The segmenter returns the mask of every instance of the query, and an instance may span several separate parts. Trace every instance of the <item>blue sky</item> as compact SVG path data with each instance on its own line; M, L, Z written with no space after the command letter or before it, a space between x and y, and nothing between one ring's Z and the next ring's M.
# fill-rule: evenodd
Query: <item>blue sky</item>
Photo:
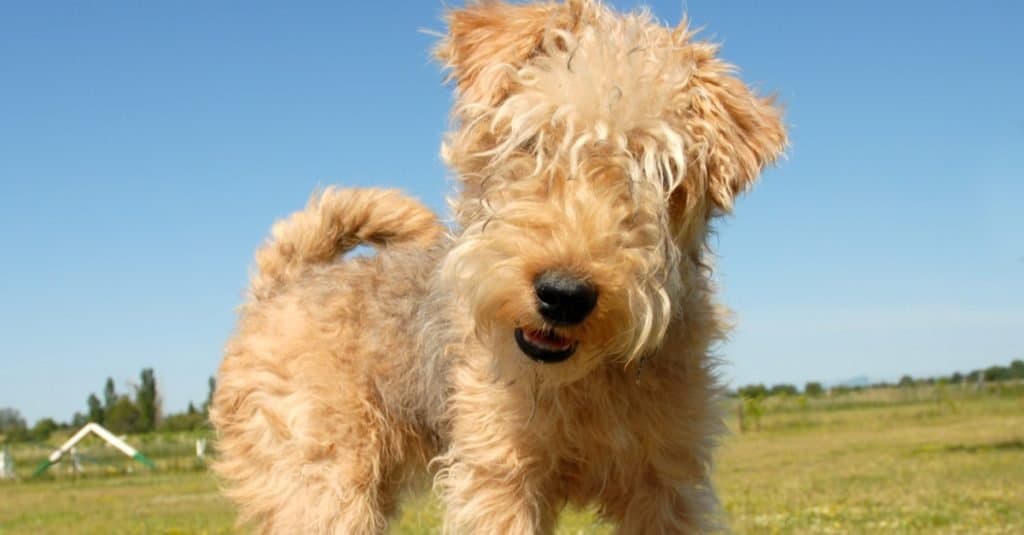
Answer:
M298 208L318 184L400 186L440 210L450 185L437 153L451 98L427 52L435 39L419 29L440 29L441 2L188 2L21 2L5 5L0 21L0 368L0 406L17 406L30 421L47 415L66 420L112 375L123 392L143 367L155 367L168 411L182 410L189 400L202 401L233 323L253 254L273 220ZM793 144L788 157L739 203L735 218L722 222L716 242L724 301L736 309L738 328L722 352L731 362L724 372L737 383L831 381L862 374L877 378L962 371L1024 357L1024 184L1024 45L1020 31L1024 4L1012 0L974 2L744 2L651 2L655 15L674 24L685 9L707 37L724 43L723 56L741 67L743 79L784 101ZM612 3L626 9L640 3L624 0Z

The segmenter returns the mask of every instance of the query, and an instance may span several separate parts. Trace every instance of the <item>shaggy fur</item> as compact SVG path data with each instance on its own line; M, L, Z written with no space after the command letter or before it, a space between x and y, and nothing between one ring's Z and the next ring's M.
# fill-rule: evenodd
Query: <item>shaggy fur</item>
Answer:
M762 167L780 155L786 140L779 111L771 101L757 97L715 56L716 46L694 40L684 24L674 30L659 25L646 13L618 14L594 0L573 0L563 4L514 5L488 0L448 12L449 31L436 50L457 88L453 125L442 152L462 186L452 205L456 226L449 234L423 206L390 190L328 190L274 229L272 240L257 253L257 272L221 369L211 417L219 433L217 471L240 508L241 519L272 533L380 533L396 510L400 492L421 474L432 474L450 533L550 533L564 504L593 505L623 533L704 533L718 528L717 501L709 480L711 451L721 426L711 349L727 328L713 298L706 238L712 218L730 211L734 197L752 184ZM569 274L596 289L597 303L581 324L554 325L541 315L534 281L551 270ZM516 337L524 331L572 353L563 362L547 363L529 358ZM360 242L378 246L377 256L335 261Z

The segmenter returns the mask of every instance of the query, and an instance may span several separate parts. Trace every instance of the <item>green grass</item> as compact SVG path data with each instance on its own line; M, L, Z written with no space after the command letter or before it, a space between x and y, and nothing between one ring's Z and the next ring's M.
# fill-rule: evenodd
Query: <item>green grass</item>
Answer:
M760 431L733 434L725 440L719 454L716 482L734 532L742 534L807 533L969 533L973 534L1024 533L1024 394L1018 386L978 393L957 389L880 390L855 393L835 399L802 400L798 398L766 400ZM216 483L205 471L150 473L142 469L127 475L73 479L58 470L51 479L0 484L0 533L232 533L232 508L217 492ZM437 533L441 513L429 495L410 498L391 532L398 534ZM611 533L611 529L585 512L563 513L558 533ZM188 466L189 462L157 459L161 467ZM30 469L19 460L27 451L13 451L22 471Z
M832 411L768 413L762 422L762 431L732 437L721 450L717 481L732 525L737 533L1024 533L1024 398L991 397L982 399L960 399L950 403L924 402Z
M0 487L0 533L50 534L85 533L135 534L140 533L230 533L234 515L228 502L219 496L215 481L205 472L172 474L150 474L71 480L28 482Z

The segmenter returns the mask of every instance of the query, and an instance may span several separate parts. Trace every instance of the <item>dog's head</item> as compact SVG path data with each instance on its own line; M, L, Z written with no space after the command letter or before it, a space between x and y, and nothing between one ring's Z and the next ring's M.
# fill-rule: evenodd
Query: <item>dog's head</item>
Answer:
M787 143L780 112L770 100L755 96L716 55L715 45L694 41L685 23L675 30L659 25L646 13L618 14L594 0L571 0L563 4L511 4L485 0L448 13L449 31L436 50L457 88L453 127L442 152L461 184L461 194L451 202L460 230L444 268L445 278L471 310L476 335L498 355L498 369L514 374L530 369L554 384L576 380L608 359L628 364L657 349L688 291L705 282L699 266L709 219L730 211L735 196L749 188L764 165L775 160Z

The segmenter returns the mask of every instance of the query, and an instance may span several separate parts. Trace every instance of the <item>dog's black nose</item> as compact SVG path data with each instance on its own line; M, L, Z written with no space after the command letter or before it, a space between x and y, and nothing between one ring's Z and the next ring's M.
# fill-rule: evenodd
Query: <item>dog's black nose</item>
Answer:
M556 271L548 271L539 275L534 282L534 287L538 302L538 310L545 319L555 325L575 325L581 323L593 309L597 301L598 293L592 285L572 275Z

